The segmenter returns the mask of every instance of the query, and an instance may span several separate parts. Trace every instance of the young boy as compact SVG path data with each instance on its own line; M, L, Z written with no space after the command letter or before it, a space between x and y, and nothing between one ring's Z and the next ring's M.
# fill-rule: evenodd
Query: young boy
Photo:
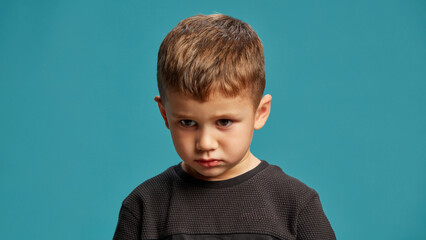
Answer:
M278 167L260 160L249 151L254 129L261 129L269 116L271 105L271 95L266 95L262 97L265 85L264 59L261 41L249 25L239 20L220 14L212 15L199 15L182 20L165 38L160 47L158 57L157 78L160 95L155 98L166 126L170 131L175 148L182 162L140 185L123 201L115 234L114 239L304 239L335 239L334 233L324 213L317 193L296 179L287 175Z

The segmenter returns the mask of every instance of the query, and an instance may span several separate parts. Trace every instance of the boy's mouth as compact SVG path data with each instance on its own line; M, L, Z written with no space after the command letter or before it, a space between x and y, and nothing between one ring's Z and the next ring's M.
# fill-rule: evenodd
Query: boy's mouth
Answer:
M214 159L198 159L194 161L198 162L197 163L204 167L214 167L219 165L221 161L222 160Z

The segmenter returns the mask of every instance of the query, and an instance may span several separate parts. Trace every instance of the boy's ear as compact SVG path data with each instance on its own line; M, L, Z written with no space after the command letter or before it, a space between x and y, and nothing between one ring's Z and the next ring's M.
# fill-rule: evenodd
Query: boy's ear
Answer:
M160 112L165 122L166 127L169 128L169 127L168 123L165 109L160 97L161 96L155 96L154 100L157 102Z
M271 109L271 104L272 96L268 94L264 96L263 96L256 111L255 118L254 129L257 130L261 129L265 124L269 116Z

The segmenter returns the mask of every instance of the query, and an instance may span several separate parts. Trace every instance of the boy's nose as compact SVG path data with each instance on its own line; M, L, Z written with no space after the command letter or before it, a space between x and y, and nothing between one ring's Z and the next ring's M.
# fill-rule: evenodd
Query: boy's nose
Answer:
M198 138L196 144L196 149L199 151L210 151L214 150L218 147L218 143L212 132L206 129L202 129L204 130L201 130Z

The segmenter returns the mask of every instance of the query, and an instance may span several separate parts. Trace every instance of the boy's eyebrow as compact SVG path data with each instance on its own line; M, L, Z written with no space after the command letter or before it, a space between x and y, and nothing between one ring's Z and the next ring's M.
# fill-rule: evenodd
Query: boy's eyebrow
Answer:
M225 118L223 119L230 118L237 118L237 115L234 113L224 113L216 115L213 117L218 118ZM172 112L173 117L178 118L193 118L193 116L191 116L179 113Z
M183 114L172 112L171 114L176 118L187 118L188 116Z

